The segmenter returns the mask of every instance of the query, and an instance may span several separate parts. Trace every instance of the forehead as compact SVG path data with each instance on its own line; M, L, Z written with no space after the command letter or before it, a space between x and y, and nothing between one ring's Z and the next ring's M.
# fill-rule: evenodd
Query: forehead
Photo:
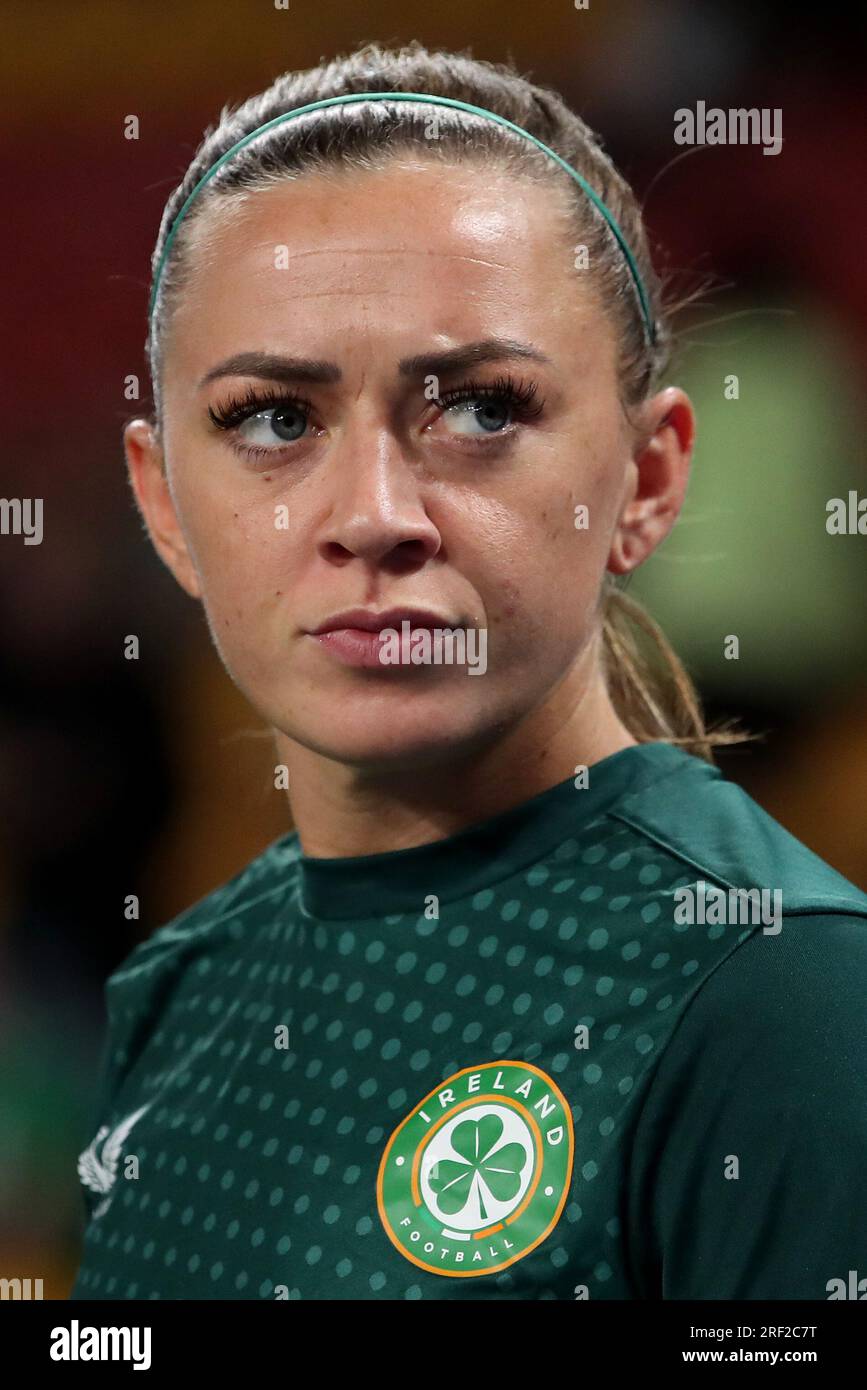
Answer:
M484 165L445 165L423 160L396 160L381 169L307 174L246 195L221 197L191 227L185 251L185 284L173 316L171 342L193 370L222 351L304 344L306 351L336 333L417 342L420 337L530 336L552 354L565 352L592 333L598 347L605 330L584 273L575 269L570 203L559 189Z

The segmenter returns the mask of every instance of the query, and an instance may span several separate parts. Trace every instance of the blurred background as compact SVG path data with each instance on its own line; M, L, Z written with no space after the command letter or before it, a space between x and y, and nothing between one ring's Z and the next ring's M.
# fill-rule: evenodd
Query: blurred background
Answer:
M678 530L629 587L654 613L696 677L711 716L736 716L764 737L718 760L777 819L856 884L867 888L867 626L864 621L867 536L827 534L827 500L867 495L865 394L867 339L865 18L776 0L593 0L585 12L567 1L372 0L360 8L295 0L284 10L262 0L113 0L109 3L6 0L2 10L6 151L7 354L1 495L45 499L43 544L0 534L0 1276L43 1278L46 1297L65 1298L77 1267L83 1215L75 1158L91 1138L106 976L151 931L227 878L290 826L284 794L273 790L271 745L212 650L203 617L163 570L145 539L125 477L120 430L137 406L124 397L125 378L135 373L150 404L143 350L150 255L164 203L209 122L287 69L308 67L373 39L392 44L413 39L515 64L539 83L556 87L598 132L644 203L660 269L710 282L701 313L688 319L673 379L693 395L699 422L694 480ZM677 147L672 140L676 108L709 106L782 108L783 152L766 157L759 146ZM140 636L140 660L122 659L126 634ZM740 637L740 660L721 657L727 635ZM124 140L124 119L139 117L140 140ZM739 399L725 399L725 377L738 375ZM139 895L139 920L126 919L125 898Z

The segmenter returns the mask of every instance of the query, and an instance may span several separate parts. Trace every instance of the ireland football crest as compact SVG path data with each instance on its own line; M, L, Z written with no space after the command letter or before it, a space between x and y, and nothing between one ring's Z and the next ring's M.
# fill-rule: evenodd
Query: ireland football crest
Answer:
M466 1278L499 1271L530 1253L549 1234L561 1215L570 1183L574 1149L572 1115L564 1096L545 1073L530 1063L502 1060L463 1069L425 1096L395 1130L384 1150L377 1181L377 1209L390 1240L407 1259L432 1273Z

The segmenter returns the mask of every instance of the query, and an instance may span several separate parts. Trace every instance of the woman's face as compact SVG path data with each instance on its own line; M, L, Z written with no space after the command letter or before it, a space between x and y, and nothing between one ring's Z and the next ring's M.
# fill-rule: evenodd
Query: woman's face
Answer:
M541 706L578 672L595 624L603 573L634 568L668 531L683 497L689 403L672 387L647 407L653 443L641 456L618 403L613 332L574 265L574 247L557 198L504 172L408 162L379 171L307 176L255 194L243 206L231 198L193 228L188 280L163 347L163 457L145 421L128 426L126 443L133 484L157 547L187 591L202 598L213 638L231 676L266 722L306 747L348 765L410 765L483 745ZM311 635L335 614L355 610L429 609L444 628L485 631L486 649L475 636L476 674L468 664L348 664L340 642ZM456 402L452 393L483 387L490 393ZM520 398L489 394L506 379ZM587 508L587 525L575 525L578 507Z

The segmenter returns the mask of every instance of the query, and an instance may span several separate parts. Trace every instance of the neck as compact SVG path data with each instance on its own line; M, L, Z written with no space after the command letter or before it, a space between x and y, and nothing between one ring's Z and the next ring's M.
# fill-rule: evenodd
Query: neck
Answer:
M597 665L589 682L579 662L536 709L505 733L501 732L482 749L440 755L425 768L373 771L336 762L276 731L277 761L287 766L291 810L304 854L313 857L352 857L394 851L442 839L532 798L574 774L576 766L592 764L636 743L615 712Z

